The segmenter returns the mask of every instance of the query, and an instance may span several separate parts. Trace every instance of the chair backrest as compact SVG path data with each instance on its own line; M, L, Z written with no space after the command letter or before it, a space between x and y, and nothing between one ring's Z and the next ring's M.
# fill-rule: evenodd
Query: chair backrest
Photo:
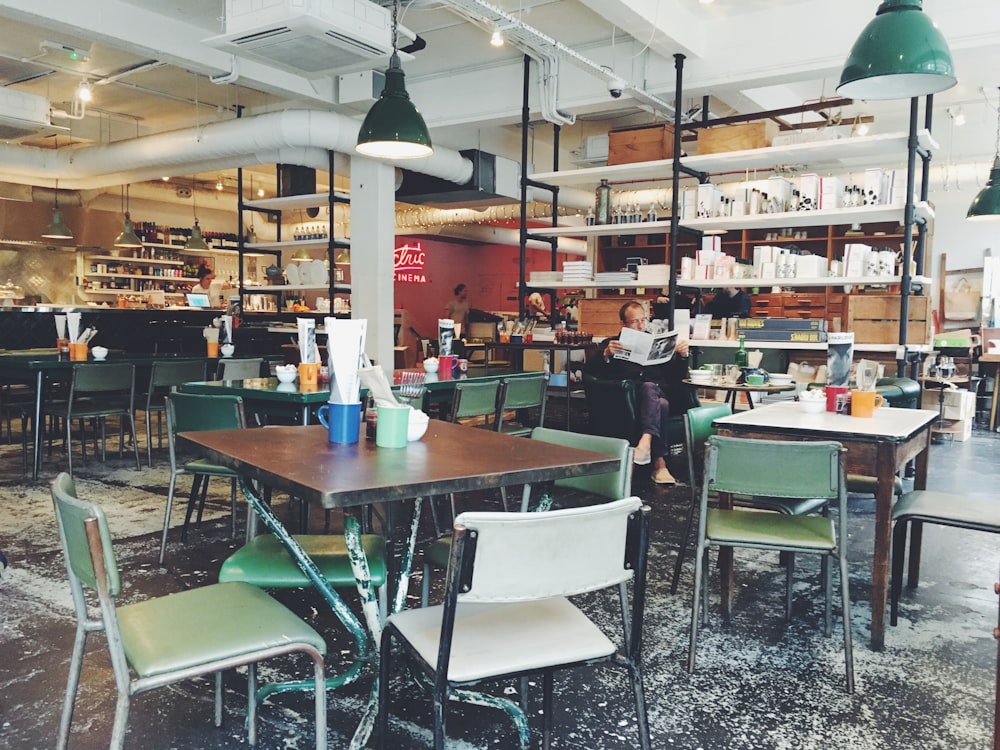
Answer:
M458 600L464 603L528 601L584 593L616 585L644 573L645 557L644 541L646 514L638 497L630 497L599 505L542 512L513 513L501 512L466 512L456 518L448 586L456 585Z
M841 444L833 441L800 442L763 440L716 436L708 437L708 447L705 458L705 489L714 492L789 498L838 498L844 488Z
M703 468L705 444L706 440L715 433L713 421L731 414L732 410L729 403L694 407L685 412L684 416L686 453L688 458L689 480L693 496L696 497Z
M99 590L92 552L95 548L95 541L89 538L86 526L87 519L95 519L99 541L96 547L99 551L105 571L105 585L110 596L117 596L120 590L119 572L105 515L100 505L77 499L74 480L68 473L62 472L51 482L51 491L62 549L78 615L87 616L86 604L83 598L83 586L95 592Z
M261 377L261 371L263 364L263 358L233 359L228 359L224 358L219 360L217 375L217 380L240 380Z
M501 429L501 422L505 411L512 410L525 409L539 407L539 425L543 425L546 401L548 378L544 372L515 378L503 378L503 390L499 414L501 419L497 421L498 430Z
M456 382L451 411L451 421L455 422L460 419L484 416L496 418L499 406L501 386L501 381L499 379L483 382Z
M531 439L611 455L619 458L619 468L615 472L568 479L561 479L554 482L557 487L576 489L599 495L609 500L614 500L628 496L631 491L632 467L632 450L627 440L565 431L541 427L536 427L531 433Z
M158 389L165 389L185 383L204 380L206 368L204 360L194 359L189 360L181 359L174 360L157 360L152 364L149 385L149 392L151 393Z
M95 363L93 364L79 364L74 366L71 393L104 393L134 391L134 365L127 363Z
M242 397L224 394L216 395L207 395L180 393L171 393L165 397L167 410L168 428L171 438L178 432L189 432L209 430L237 429L245 427L245 422Z

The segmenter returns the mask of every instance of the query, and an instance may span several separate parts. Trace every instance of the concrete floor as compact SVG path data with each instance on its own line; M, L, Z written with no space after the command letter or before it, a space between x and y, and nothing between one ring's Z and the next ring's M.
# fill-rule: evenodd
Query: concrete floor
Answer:
M883 653L867 649L873 501L860 496L850 499L850 583L858 686L854 696L846 695L837 605L832 639L823 638L817 563L802 559L797 568L793 622L786 624L782 616L783 574L775 555L738 553L736 602L733 623L724 627L713 600L712 621L700 640L697 673L685 672L690 617L692 565L688 562L678 595L669 595L669 580L689 489L657 487L640 475L633 489L653 507L653 530L645 640L646 685L654 748L787 750L793 748L896 750L988 748L991 742L997 647L991 633L997 618L998 537L930 526L926 532L920 589L904 592L899 627L889 629ZM11 561L0 587L0 748L50 748L57 729L73 633L70 600L46 484L64 465L58 454L45 463L42 481L35 483L22 479L19 446L0 445L0 547ZM227 487L218 482L208 518L185 547L174 529L164 570L156 562L167 476L165 451L158 451L154 468L137 472L128 461L91 462L77 473L80 494L103 503L109 514L125 585L123 603L213 582L219 566L236 544L229 539ZM245 685L240 675L227 675L226 719L222 729L213 728L211 683L200 679L139 696L134 700L127 748L244 748ZM556 748L624 750L636 747L635 722L628 686L618 670L596 669L566 674L557 681ZM978 428L971 441L934 445L930 472L932 488L997 498L999 436ZM116 691L101 637L91 637L70 745L79 749L107 747ZM286 695L271 699L260 708L260 748L311 748L311 708L309 695ZM515 748L517 739L508 720L492 709L457 705L449 715L450 748ZM399 679L392 686L398 698L391 723L391 748L429 747L431 720L429 704L416 688ZM345 747L370 687L370 672L353 686L328 694L330 747ZM329 638L329 668L336 669L347 641L318 599L303 593L283 593L278 597L316 625ZM615 617L611 602L593 599L585 605L599 621ZM262 669L263 681L296 667L284 662ZM313 512L313 531L322 527L322 513ZM496 505L495 498L473 498L477 505ZM535 715L540 690L528 694ZM510 695L518 686L502 685L495 689Z

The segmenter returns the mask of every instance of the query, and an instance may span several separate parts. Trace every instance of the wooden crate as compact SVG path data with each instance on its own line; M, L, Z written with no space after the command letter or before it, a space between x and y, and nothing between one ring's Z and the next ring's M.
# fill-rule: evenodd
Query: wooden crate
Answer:
M632 298L617 297L613 299L580 299L579 304L579 330L589 332L598 337L606 337L618 335L623 327L619 317L619 309Z
M609 131L608 165L660 160L673 158L674 133L672 126L662 123L638 127L616 129Z
M855 343L875 343L882 344L898 342L900 318L900 295L875 295L855 294L847 296L847 319L846 330L855 333ZM910 296L909 301L909 311L906 344L930 344L931 338L930 297Z
M774 137L779 131L779 126L773 120L764 120L757 122L711 128L699 129L697 139L697 154L704 154L726 152L761 148L770 146Z

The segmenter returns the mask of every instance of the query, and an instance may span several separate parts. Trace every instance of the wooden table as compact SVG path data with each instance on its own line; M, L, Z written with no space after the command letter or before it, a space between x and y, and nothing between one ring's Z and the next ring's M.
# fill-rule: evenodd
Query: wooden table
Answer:
M739 393L745 393L749 410L755 409L751 393L757 392L766 394L784 392L794 390L796 386L792 383L779 385L767 383L756 385L742 383L736 384L720 383L704 384L685 378L684 383L700 388L726 391L726 402L730 404L734 412L736 408L736 401Z
M363 627L271 510L250 487L248 479L330 509L346 510L345 533L368 631L374 644L380 641L381 627L367 563L360 542L359 510L374 503L387 503L389 548L400 553L388 555L391 611L403 609L419 518L419 499L435 495L541 482L617 471L618 459L614 457L432 419L425 437L400 449L379 448L373 441L362 440L355 444L330 444L325 429L316 425L182 433L177 435L216 461L241 473L243 492L256 514L284 545L354 638L357 663L377 658L377 647L371 655ZM377 710L377 681L351 746L362 748L370 733Z
M804 413L797 403L786 402L767 405L758 409L720 418L713 423L719 435L776 440L836 440L846 448L845 472L877 477L876 504L871 599L871 649L878 651L884 647L885 615L891 542L891 514L895 474L912 459L916 459L915 489L925 489L931 440L931 427L939 417L936 411L892 408L878 408L870 419L826 412ZM724 610L729 613L731 569L724 573Z

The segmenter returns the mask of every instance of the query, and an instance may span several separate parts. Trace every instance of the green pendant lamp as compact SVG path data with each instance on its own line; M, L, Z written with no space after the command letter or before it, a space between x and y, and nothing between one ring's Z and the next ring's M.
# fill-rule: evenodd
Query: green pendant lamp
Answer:
M41 235L43 238L56 239L73 239L73 233L64 222L58 202L58 180L56 180L55 187L54 204L51 221L47 228Z
M122 190L122 200L124 212L123 228L114 240L113 245L119 248L138 248L142 247L143 243L134 232L130 217L129 204L128 186L124 186Z
M841 96L863 100L880 100L903 99L932 94L951 88L957 83L953 61L947 43L937 26L922 10L922 0L882 0L875 17L869 22L853 46L843 69L837 91Z
M191 230L191 234L185 244L185 249L190 250L207 250L209 249L202 236L198 219L194 218L194 223Z
M997 131L995 145L995 157L986 186L979 192L972 202L967 213L967 219L977 221L1000 220L1000 102L998 102L997 123Z
M393 51L388 68L385 73L385 83L379 98L369 110L360 129L355 151L365 156L390 159L405 159L425 157L434 153L427 125L405 90L405 77L396 48L397 40L397 17L399 0L393 5L392 28Z

